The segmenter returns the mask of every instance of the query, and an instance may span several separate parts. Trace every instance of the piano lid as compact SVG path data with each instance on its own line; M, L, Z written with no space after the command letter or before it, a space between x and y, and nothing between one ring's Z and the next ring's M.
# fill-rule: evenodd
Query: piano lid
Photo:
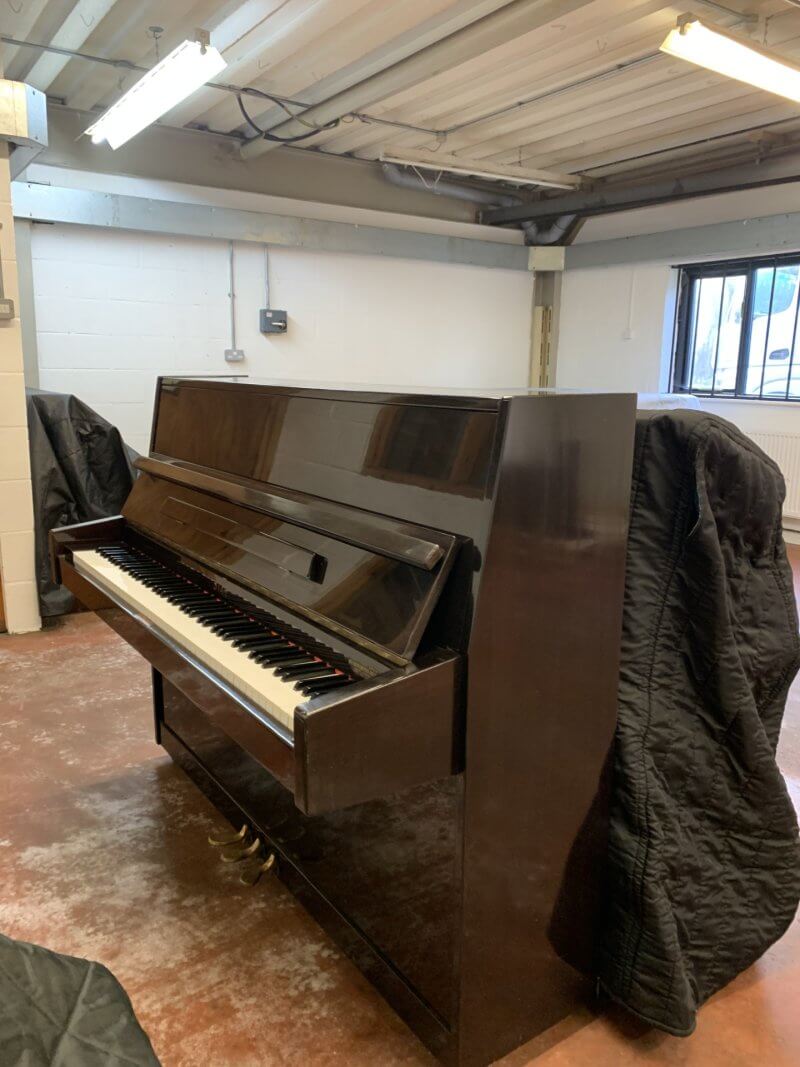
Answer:
M308 381L297 379L273 379L254 377L247 375L216 375L212 376L172 376L162 378L163 383L167 385L185 382L219 384L266 388L273 392L289 393L295 395L317 396L348 393L353 398L359 397L374 402L382 399L397 402L413 398L414 402L427 401L448 406L483 406L494 409L498 401L518 396L542 396L569 393L593 395L592 390L519 386L497 387L481 389L442 386L355 382L351 383Z

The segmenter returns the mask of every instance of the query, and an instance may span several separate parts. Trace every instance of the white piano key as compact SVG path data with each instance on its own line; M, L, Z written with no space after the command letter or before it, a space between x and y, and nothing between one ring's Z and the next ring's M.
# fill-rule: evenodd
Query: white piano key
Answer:
M82 550L73 552L73 561L78 572L144 617L162 633L223 679L230 686L293 733L294 708L306 699L294 686L293 682L284 681L270 669L255 662L247 653L233 647L231 643L213 633L205 626L94 550Z

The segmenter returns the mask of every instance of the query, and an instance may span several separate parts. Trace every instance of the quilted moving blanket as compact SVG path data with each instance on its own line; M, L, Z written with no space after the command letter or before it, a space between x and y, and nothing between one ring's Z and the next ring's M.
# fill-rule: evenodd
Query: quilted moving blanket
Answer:
M751 441L724 420L696 411L640 413L637 422L624 614L615 777L610 837L610 880L600 976L606 992L652 1025L681 1036L693 1032L697 1008L775 942L793 919L800 895L800 850L796 817L775 754L787 693L800 663L800 645L792 579L781 531L781 509L786 489L778 467Z
M0 1063L5 1067L159 1067L159 1062L146 1035L139 1025L128 997L112 973L100 964L59 954L38 946L13 940L0 934Z

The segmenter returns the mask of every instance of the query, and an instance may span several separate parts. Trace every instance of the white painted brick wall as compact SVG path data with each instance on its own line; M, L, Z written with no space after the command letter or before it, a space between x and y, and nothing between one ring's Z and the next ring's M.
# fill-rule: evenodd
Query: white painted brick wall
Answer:
M289 310L289 334L268 339L258 332L258 309L264 305L264 260L262 247L244 243L236 245L237 344L247 352L244 364L226 364L222 353L229 345L228 242L56 225L33 226L32 246L41 388L74 393L119 427L127 442L142 453L147 450L156 374L214 374L245 373L253 377L298 379L313 382L499 387L525 384L527 377L532 277L526 273L378 257L321 253L296 249L270 249L271 306Z

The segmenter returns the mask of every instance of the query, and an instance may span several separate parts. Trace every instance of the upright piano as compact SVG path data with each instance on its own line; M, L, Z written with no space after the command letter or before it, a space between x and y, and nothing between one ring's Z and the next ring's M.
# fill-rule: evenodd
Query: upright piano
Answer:
M155 736L233 827L217 840L252 883L267 870L282 879L441 1061L461 1067L487 1064L565 1017L590 991L603 878L611 745L614 737L635 396L522 390L480 394L376 392L164 377L158 382L150 455L137 460L139 474L120 516L52 531L54 574L152 664Z

